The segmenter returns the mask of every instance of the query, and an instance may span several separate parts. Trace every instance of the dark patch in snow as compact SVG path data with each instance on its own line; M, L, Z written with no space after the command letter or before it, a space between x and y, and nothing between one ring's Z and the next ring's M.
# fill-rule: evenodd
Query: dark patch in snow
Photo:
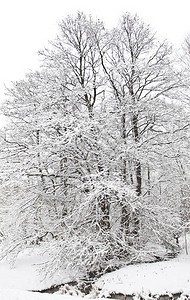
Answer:
M54 293L59 291L61 287L62 287L67 284L67 285L76 286L78 283L75 281L71 281L73 282L69 282L57 285L54 285L46 289L40 290L33 290L32 292L47 293L53 294Z
M122 300L133 300L137 298L139 298L139 300L146 300L147 298L142 297L144 296L138 295L138 296L134 294L130 295L125 295L121 293L111 293L109 297L107 298ZM151 295L151 293L148 298L152 300L176 300L180 298L183 293L181 292L177 293L171 294L155 295ZM186 298L189 299L190 299L190 296L186 295Z

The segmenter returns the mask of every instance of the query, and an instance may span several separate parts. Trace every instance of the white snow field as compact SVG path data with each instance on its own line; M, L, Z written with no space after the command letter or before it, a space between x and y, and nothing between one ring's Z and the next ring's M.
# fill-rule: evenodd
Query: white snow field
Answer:
M152 263L147 263L127 266L117 271L104 275L97 281L95 287L102 289L98 297L107 297L112 293L122 293L128 295L133 294L142 296L148 299L148 294L159 295L182 292L184 294L190 295L190 254L187 255L184 250L177 258L167 261ZM56 273L54 277L44 278L43 274L38 272L39 265L44 262L46 259L34 253L27 252L19 256L14 268L11 269L7 261L0 262L0 300L47 300L45 299L58 300L62 299L69 300L80 300L81 297L53 294L42 294L34 292L30 290L40 290L48 288L54 285L70 281L69 276L63 272Z
M34 292L29 292L13 289L0 289L0 300L79 300L84 299L79 297L61 295L51 294L42 294Z
M47 258L46 256L42 256L38 254L38 249L34 249L29 251L28 250L23 253L19 255L14 266L15 267L11 267L9 263L5 260L0 262L0 288L17 289L21 290L38 291L46 289L54 285L58 285L67 282L72 281L66 273L62 271L55 273L53 277L46 274L46 276L40 271L40 267L43 267L43 263L45 262Z
M181 252L177 257L168 261L157 262L153 263L147 263L132 265L126 267L111 273L109 273L103 276L97 281L96 286L101 290L100 297L107 297L111 294L115 294L120 293L125 295L129 295L133 294L149 298L148 295L160 295L180 293L184 295L190 295L190 237L189 235L185 237L187 238L181 237L180 243L183 250Z
M63 295L49 294L43 294L31 291L35 290L36 291L46 289L54 285L58 285L62 283L70 281L69 276L63 272L55 273L54 277L48 276L44 276L43 273L39 272L39 269L48 258L38 255L38 251L25 251L23 254L19 255L14 267L13 269L6 260L0 261L0 300L40 300L47 299L58 300L63 299ZM68 300L70 300L71 296L67 296ZM74 300L74 297L71 299ZM76 298L79 299L79 297Z
M96 284L97 287L101 288L101 296L107 297L111 293L120 293L130 295L130 294L145 295L151 294L154 295L159 295L182 292L190 295L190 258L179 257L170 261L132 265L111 273L107 274L100 278Z

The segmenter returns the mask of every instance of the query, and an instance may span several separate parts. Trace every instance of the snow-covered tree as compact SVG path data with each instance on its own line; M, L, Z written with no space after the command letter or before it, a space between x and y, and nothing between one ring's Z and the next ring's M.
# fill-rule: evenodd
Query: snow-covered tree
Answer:
M175 119L178 112L177 106L179 101L179 88L182 87L182 77L180 73L174 69L173 63L172 50L165 41L160 43L156 38L150 27L142 22L138 16L133 16L126 14L121 18L120 27L115 29L108 35L105 44L97 40L97 44L99 49L102 65L108 81L112 95L112 112L115 116L118 130L116 139L119 146L117 150L120 161L120 171L122 179L125 183L133 187L136 192L137 196L145 195L149 197L154 190L155 193L155 187L162 178L161 170L164 170L164 164L171 156L171 159L178 155L177 149L174 150L175 133L186 128L188 124L183 117L180 123ZM123 213L122 222L128 226L128 211L127 207L123 207ZM138 218L136 220L136 230L138 231L139 223ZM171 155L171 143L173 146L173 152ZM164 155L166 159L164 163Z
M2 244L2 255L12 252L16 254L25 247L41 243L49 255L48 273L58 268L68 268L78 276L93 277L128 263L161 259L178 250L175 240L175 234L179 231L180 215L178 210L180 206L179 189L174 189L182 178L178 174L183 171L181 163L183 149L180 145L187 133L188 125L187 115L181 104L181 94L182 78L179 72L174 69L172 51L166 42L160 43L147 25L136 16L125 14L121 20L119 27L108 32L100 21L96 21L80 12L75 16L69 16L59 24L59 35L47 48L40 52L43 67L37 72L29 73L24 80L14 83L7 91L7 100L3 108L4 112L11 120L6 131L1 132L1 158L3 169L3 181L1 194L6 191L7 202L3 230L5 238Z

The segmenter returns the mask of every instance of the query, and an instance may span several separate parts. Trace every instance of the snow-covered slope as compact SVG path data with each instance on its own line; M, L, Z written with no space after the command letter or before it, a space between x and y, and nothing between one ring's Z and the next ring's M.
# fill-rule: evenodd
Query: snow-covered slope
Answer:
M132 265L106 275L99 279L96 286L102 289L101 296L107 296L111 293L134 294L148 294L150 293L154 295L158 294L158 295L170 293L175 293L182 292L186 293L190 295L190 259L177 259L170 261L153 263L149 264L148 263L144 264Z
M117 271L107 274L103 276L97 281L96 286L101 289L101 296L107 296L111 294L120 293L128 295L133 294L147 295L150 294L155 295L172 294L181 292L182 293L190 295L190 254L187 254L184 249L181 254L177 258L167 261L152 263L148 263L133 265L128 266ZM190 238L188 235L188 244L190 249ZM182 248L185 248L183 244L183 237L182 240Z
M117 271L102 276L96 283L96 287L102 290L101 291L98 297L106 297L113 293L132 294L141 295L145 297L150 293L153 295L157 295L182 292L182 293L190 295L190 255L186 255L185 251L176 258L169 261L133 265L127 266ZM65 300L76 299L80 300L80 297L73 297L65 295L50 295L37 293L27 292L27 290L40 290L48 288L54 285L70 281L69 275L62 271L57 272L53 277L50 276L44 277L44 274L38 272L39 266L48 258L39 256L36 251L31 252L26 252L20 255L16 263L15 268L11 269L9 265L6 261L0 262L0 300L44 300L48 299L55 300L63 299Z
M46 294L42 294L34 292L30 292L18 290L10 289L0 289L0 300L82 300L82 298L78 297L69 296Z
M58 285L70 281L69 275L62 271L55 273L53 277L43 274L43 272L39 272L40 268L42 267L44 262L47 260L47 256L42 256L37 253L39 253L38 249L34 249L29 251L27 250L23 253L19 255L14 268L11 268L9 264L6 260L0 262L0 289L3 288L23 290L33 291L32 290L38 291L49 288L53 285ZM1 296L0 299L1 300Z

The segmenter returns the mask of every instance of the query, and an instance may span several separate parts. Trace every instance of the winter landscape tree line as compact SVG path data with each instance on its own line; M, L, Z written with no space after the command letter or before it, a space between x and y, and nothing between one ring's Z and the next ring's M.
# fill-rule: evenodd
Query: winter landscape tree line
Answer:
M189 126L190 122L189 105L189 39L185 41L182 58L177 57L166 41L159 41L151 28L138 17L127 13L123 15L117 28L107 30L102 22L80 12L75 16L69 16L60 22L57 38L39 53L42 65L38 71L28 73L24 79L13 83L7 89L6 100L2 109L9 122L0 134L1 184L0 188L1 208L0 222L1 244L1 258L8 256L12 262L22 250L32 246L40 248L50 256L44 270L50 273L58 269L66 269L77 278L92 278L131 263L160 260L176 255L179 251L178 238L188 227L190 210L189 169Z

